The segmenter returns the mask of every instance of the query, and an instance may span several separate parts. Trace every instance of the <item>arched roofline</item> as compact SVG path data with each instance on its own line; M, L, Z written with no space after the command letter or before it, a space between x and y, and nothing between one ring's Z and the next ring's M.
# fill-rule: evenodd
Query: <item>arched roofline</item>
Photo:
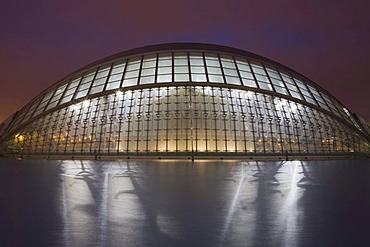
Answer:
M37 95L19 110L19 112L26 109L28 105L30 105L40 97L52 89L64 84L77 75L91 68L94 68L99 66L119 59L126 58L153 53L157 53L169 51L199 51L225 54L237 57L254 60L275 67L280 70L283 70L289 74L301 79L304 83L313 86L318 90L326 93L328 97L338 102L341 107L346 107L343 103L326 90L306 77L292 69L284 65L265 57L240 49L216 44L194 43L166 43L162 44L152 45L131 49L108 56L91 63L69 74L47 88Z
M293 73L307 82L318 88L321 91L325 92L329 97L334 99L339 102L342 106L346 106L344 104L328 91L322 87L305 76L299 73L293 69L280 63L260 55L237 48L222 45L214 44L200 43L178 42L173 43L167 43L151 45L140 47L134 48L111 55L88 64L70 73L48 87L33 98L28 102L25 106L33 101L38 97L52 88L57 86L63 83L68 79L90 68L92 68L102 64L122 58L129 57L142 54L167 51L180 51L182 50L189 51L193 50L206 51L212 52L227 53L231 55L254 59L259 61L268 63L279 68L279 69L283 69L290 73ZM23 106L21 109L25 108Z

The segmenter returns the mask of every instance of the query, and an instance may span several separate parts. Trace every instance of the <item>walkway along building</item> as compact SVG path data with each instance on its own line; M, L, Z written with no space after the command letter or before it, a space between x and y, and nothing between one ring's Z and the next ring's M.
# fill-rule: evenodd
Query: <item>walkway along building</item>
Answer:
M0 132L0 147L2 155L20 157L74 158L83 157L90 158L167 157L215 157L220 158L235 157L252 159L284 159L288 156L305 159L317 157L328 158L339 158L370 157L370 127L364 120L352 113L330 93L300 74L274 61L242 50L217 45L182 43L172 43L139 48L123 52L98 61L76 71L45 90L2 124Z

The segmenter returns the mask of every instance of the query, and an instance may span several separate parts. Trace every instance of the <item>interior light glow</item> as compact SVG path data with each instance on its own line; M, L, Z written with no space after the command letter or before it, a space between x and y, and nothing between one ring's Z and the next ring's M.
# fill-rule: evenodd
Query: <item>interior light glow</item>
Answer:
M123 92L119 90L119 91L116 92L117 97L122 97L123 96Z
M88 100L84 100L82 104L85 108L89 107L90 103L90 101Z

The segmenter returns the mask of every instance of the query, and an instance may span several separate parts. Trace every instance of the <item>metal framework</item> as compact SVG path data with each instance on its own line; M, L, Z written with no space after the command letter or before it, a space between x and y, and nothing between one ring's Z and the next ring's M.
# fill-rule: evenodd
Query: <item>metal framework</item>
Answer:
M73 73L44 91L4 123L0 131L1 152L5 155L117 155L135 156L152 155L226 155L249 156L254 155L267 156L292 155L370 155L370 128L329 93L303 76L280 64L254 54L228 47L203 44L165 44L131 50L100 60Z

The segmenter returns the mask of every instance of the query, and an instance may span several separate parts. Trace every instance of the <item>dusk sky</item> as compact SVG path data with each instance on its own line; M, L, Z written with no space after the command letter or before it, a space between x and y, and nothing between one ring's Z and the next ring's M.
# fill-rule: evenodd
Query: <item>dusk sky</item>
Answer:
M0 122L19 109L45 89L70 73L98 59L129 49L151 44L175 42L198 42L219 44L238 48L267 57L291 68L304 75L330 92L353 112L370 122L370 83L369 79L370 63L370 4L367 0L347 1L321 1L317 0L305 1L250 1L246 0L212 1L176 0L136 1L114 0L101 1L93 0L85 1L25 0L13 1L3 0L0 4Z

